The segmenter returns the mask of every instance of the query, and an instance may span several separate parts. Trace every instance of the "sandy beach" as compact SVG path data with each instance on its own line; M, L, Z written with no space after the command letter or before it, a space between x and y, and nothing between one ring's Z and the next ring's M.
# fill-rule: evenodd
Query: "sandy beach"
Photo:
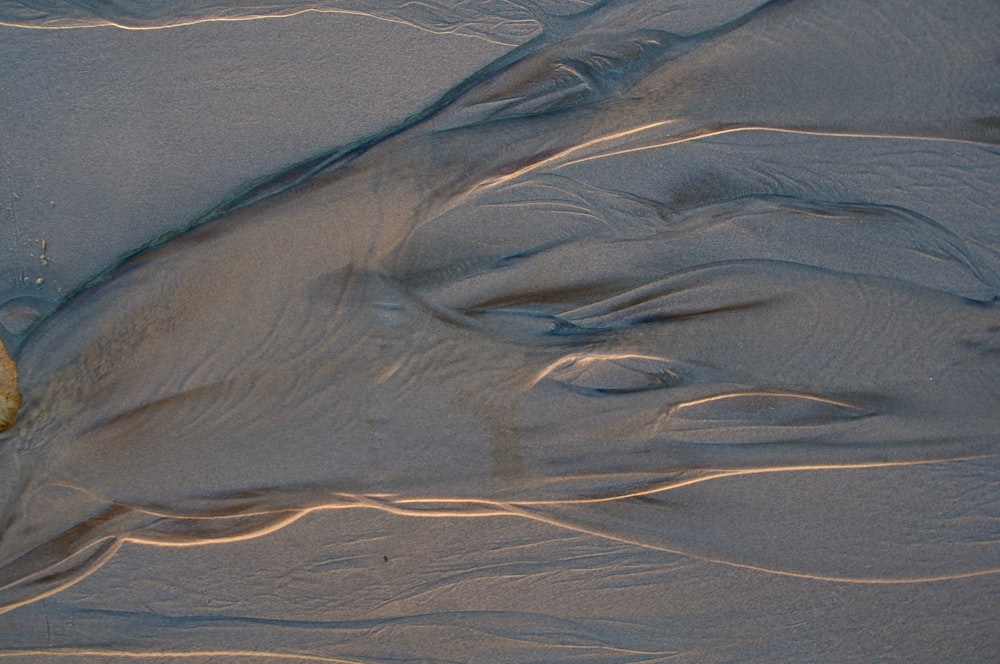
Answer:
M817 1L401 3L372 2L75 4L0 2L0 337L17 368L18 422L0 435L0 657L3 661L518 662L992 661L1000 647L996 630L1000 334L1000 165L994 42L1000 17L989 1L929 4Z

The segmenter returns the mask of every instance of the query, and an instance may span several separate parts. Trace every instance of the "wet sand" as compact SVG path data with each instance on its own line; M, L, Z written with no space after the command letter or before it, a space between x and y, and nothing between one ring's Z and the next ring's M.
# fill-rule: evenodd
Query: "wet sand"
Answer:
M144 15L32 17L0 5L5 72L3 252L0 321L26 399L15 427L0 436L2 497L0 655L13 661L308 659L319 661L988 661L996 649L996 443L1000 348L997 85L988 57L990 4L969 2L948 19L894 5L872 14L809 1L672 9L659 2L619 4L570 18L571 2L506 23L489 16L401 15L390 3L370 4L377 18L331 13L244 20L271 10L247 5L233 22L215 22L207 4ZM158 29L68 28L108 21Z

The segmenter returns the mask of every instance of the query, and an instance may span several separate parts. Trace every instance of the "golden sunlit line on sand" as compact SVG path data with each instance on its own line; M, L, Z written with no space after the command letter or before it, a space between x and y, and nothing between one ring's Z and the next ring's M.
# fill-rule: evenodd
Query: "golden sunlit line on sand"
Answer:
M37 30L55 30L105 28L110 27L132 31L148 31L161 30L205 23L230 23L259 20L288 18L308 13L320 13L343 14L362 16L411 25L403 21L375 15L361 11L333 8L326 9L320 8L308 8L263 15L255 15L180 19L163 25L141 26L132 26L119 23L100 17L95 17L86 23L76 23L57 20L52 24L32 25L0 20L0 26L15 28Z
M427 518L459 518L518 517L593 536L706 562L790 577L848 584L891 585L925 583L963 579L1000 573L1000 567L938 576L893 578L868 578L814 574L753 565L656 545L606 533L543 515L529 509L542 506L562 506L612 502L669 491L711 480L780 472L872 469L936 464L942 460L921 460L915 461L881 462L850 464L813 464L775 468L757 468L717 471L660 486L610 497L529 501L496 501L484 499L449 498L408 498L394 499L390 494L360 495L332 493L331 497L346 501L341 503L317 505L299 510L275 510L272 514L285 516L263 528L232 536L183 542L143 538L140 534L126 535L121 541L153 546L170 547L198 546L251 540L274 532L313 512L348 509L373 509L394 515ZM174 517L194 520L228 519L270 513L263 511L229 516ZM457 509L429 511L418 506L436 506L453 504ZM49 596L82 580L76 579L44 596ZM983 458L987 456L970 456L946 461L964 461ZM104 555L109 558L119 547L115 546Z
M502 176L488 179L470 191L493 188L516 179L522 175L539 169L550 164L556 164L558 168L566 164L557 163L565 157L585 149L647 131L677 122L672 119L647 124L642 126L589 140L571 147L551 156L528 165L522 168Z
M218 658L223 657L243 660L264 659L280 659L284 661L298 661L321 662L329 664L370 664L366 661L305 654L231 650L173 651L163 650L144 652L127 650L68 648L53 649L13 650L0 651L0 658L44 655L58 658L83 657L98 657L107 658L116 657L140 659L165 658L197 658L206 657ZM573 644L559 644L559 648L596 650L637 655L667 657L679 654L675 651L648 651L594 644L579 645Z
M857 410L852 404L828 398L812 395L803 395L792 392L769 390L754 390L737 392L717 394L697 399L693 399L672 405L667 416L684 408L729 399L735 396L766 397L790 397Z
M292 653L272 653L257 651L225 650L181 651L171 651L165 650L144 652L127 650L68 648L44 649L0 651L0 658L38 656L66 658L75 657L85 657L149 659L156 658L238 658L242 661L257 659L278 659L286 661L298 661L321 662L329 664L369 664L361 660L358 660Z
M780 128L748 125L750 126L734 127L686 136L660 142L585 156L558 164L557 169L595 160L665 147L727 134L743 132L770 132L801 135L829 137L872 139L885 139L915 141L948 142L967 143L980 146L982 143L955 138L871 133L872 134ZM599 141L591 141L565 151L545 161L556 160ZM654 125L649 125L641 129L646 130ZM533 166L523 170L533 170Z
M405 20L358 10L332 7L328 8L310 7L310 8L290 10L266 14L250 14L243 16L218 16L199 18L180 19L161 25L135 26L118 23L102 17L95 17L85 24L56 19L53 24L35 25L0 20L0 27L5 27L36 30L59 30L74 29L113 28L131 31L152 31L208 23L234 23L260 20L289 18L309 13L328 14L340 14L365 17L415 28L435 35L453 35L470 38L474 38L509 47L516 46L516 43L492 39L483 34L471 32L461 32L461 24L446 29L434 30ZM84 22L88 19L78 19Z
M554 372L560 369L579 363L585 366L605 361L649 360L657 362L663 361L663 358L657 356L638 353L574 353L559 358L537 373L533 379L525 386L530 389L535 386Z
M524 513L524 517L565 529L622 543L672 554L707 563L717 564L780 576L828 582L861 585L891 585L918 584L958 580L1000 573L1000 567L938 576L893 578L869 578L814 574L748 564L647 543L616 535L612 535L575 524L568 524L533 513Z
M125 540L113 540L110 536L90 544L81 550L81 553L102 545L107 546L99 555L87 561L90 568L88 572L78 577L70 577L64 582L34 596L20 601L0 606L0 614L6 613L39 600L55 595L75 585L91 575L115 555L120 549ZM30 578L36 580L42 575L36 572ZM10 586L0 586L1 591ZM0 652L0 656L7 654ZM47 570L42 570L43 575Z
M521 176L551 165L554 170L594 160L665 147L732 133L757 131L816 136L873 139L893 139L915 141L953 142L979 144L974 141L966 141L962 139L890 134L841 132L782 128L749 125L702 132L696 134L677 137L664 141L633 147L615 149L570 159L573 155L590 148L633 136L679 122L678 118L649 123L645 125L592 139L565 149L546 158L530 164L508 174L486 180L471 189L469 193L496 187L515 180Z
M174 548L221 544L250 540L271 534L297 521L313 510L309 509L291 512L282 518L276 518L274 522L267 526L250 532L218 537L206 537L195 540L162 540L142 537L141 533L126 536L124 541L145 545ZM236 519L248 516L256 516L269 514L266 512L262 513L234 516L194 517L164 517L182 520L217 520ZM286 512L277 512L278 516ZM145 512L156 516L155 513Z
M840 464L807 464L794 466L749 468L734 470L707 470L703 475L679 481L671 481L662 485L638 491L597 498L563 499L528 501L491 501L484 499L441 498L406 498L393 501L392 505L447 503L464 503L503 506L507 507L528 506L588 504L610 502L660 493L715 479L774 473L838 470L852 470L929 465L992 458L996 455L978 455L974 456L926 460L871 462ZM406 514L425 515L417 510ZM468 512L454 514L460 517ZM435 511L434 516L442 513Z

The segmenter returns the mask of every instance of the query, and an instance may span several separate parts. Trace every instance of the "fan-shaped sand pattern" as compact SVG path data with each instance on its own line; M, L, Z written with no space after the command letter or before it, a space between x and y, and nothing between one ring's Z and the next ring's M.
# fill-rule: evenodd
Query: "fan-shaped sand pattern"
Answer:
M417 516L471 517L509 514L706 560L787 575L863 583L911 582L996 573L996 544L957 549L944 541L906 548L908 521L878 534L839 532L835 548L749 546L715 514L674 509L671 492L755 474L898 466L995 457L1000 397L1000 268L988 253L922 212L869 201L814 200L774 189L678 207L669 191L656 198L576 180L568 170L740 129L997 144L994 42L999 19L988 3L966 2L930 31L957 54L946 66L916 42L929 29L930 9L888 26L880 2L857 2L858 13L832 11L826 2L773 0L735 22L685 38L647 20L648 3L613 3L567 20L473 76L409 122L358 143L325 152L247 186L183 229L106 269L29 329L12 350L24 399L16 424L1 435L0 607L10 609L59 591L103 565L124 541L169 545L225 542L267 534L314 510L360 508ZM0 398L14 399L13 369L0 361ZM903 71L918 71L921 79L897 86Z

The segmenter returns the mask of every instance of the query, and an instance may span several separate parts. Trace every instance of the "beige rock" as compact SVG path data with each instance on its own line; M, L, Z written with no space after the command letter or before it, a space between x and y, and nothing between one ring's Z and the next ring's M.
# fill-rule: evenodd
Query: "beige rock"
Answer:
M21 405L21 395L18 387L16 365L7 352L2 342L0 342L0 432L4 431L14 425L16 415Z

